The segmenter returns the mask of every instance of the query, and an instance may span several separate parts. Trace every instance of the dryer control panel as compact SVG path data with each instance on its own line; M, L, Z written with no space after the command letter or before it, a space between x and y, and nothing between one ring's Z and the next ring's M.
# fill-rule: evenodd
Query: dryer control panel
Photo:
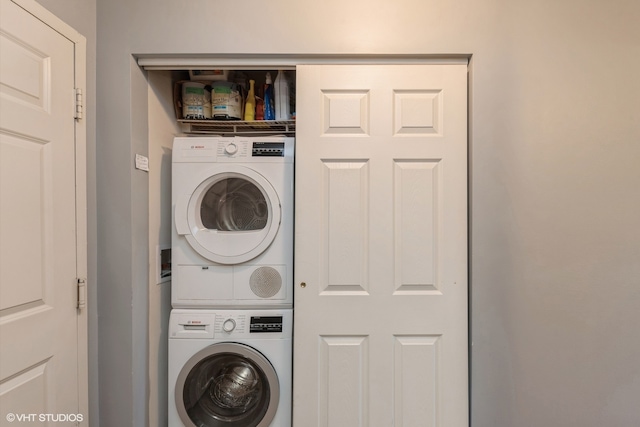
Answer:
M274 136L270 137L258 136L252 137L245 136L241 137L178 137L174 139L172 158L172 164L189 163L225 163L229 162L246 163L293 163L295 141L294 137Z
M284 157L285 150L285 146L284 142L253 142L252 151L252 157Z

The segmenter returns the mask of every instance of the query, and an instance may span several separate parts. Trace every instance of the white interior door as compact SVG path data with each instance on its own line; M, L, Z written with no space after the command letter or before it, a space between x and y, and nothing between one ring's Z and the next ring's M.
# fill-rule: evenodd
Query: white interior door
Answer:
M314 65L297 67L296 226L295 246L294 425L333 427L382 426L459 427L468 425L467 256L467 63L463 61L451 64L415 65Z
M86 368L86 337L79 333L86 328L86 316L77 309L78 293L77 279L86 269L86 248L77 244L86 236L83 208L86 202L82 195L77 199L77 189L84 191L84 168L76 168L76 161L84 163L84 150L76 148L76 125L74 117L75 57L78 53L73 42L12 1L0 0L0 294L0 423L29 421L39 425L54 425L56 421L86 422ZM67 418L49 419L47 414L64 414Z

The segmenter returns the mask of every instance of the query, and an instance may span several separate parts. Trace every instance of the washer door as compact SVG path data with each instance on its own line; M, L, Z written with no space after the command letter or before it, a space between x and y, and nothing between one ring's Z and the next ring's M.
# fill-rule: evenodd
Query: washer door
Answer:
M178 234L183 234L191 246L202 256L212 261L223 264L238 264L254 258L268 248L277 234L281 219L280 201L274 188L264 177L252 169L235 165L228 165L213 171L201 180L197 180L188 195L176 201L175 221Z
M258 351L246 345L235 343L222 343L212 345L195 354L183 367L177 379L175 393L177 410L181 420L186 427L268 427L275 416L279 401L280 391L278 377L271 363Z

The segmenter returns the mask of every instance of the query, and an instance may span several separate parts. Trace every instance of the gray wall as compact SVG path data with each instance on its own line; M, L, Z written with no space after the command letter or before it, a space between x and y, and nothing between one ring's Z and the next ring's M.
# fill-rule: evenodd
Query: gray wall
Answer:
M623 426L640 424L640 363L640 342L636 326L640 319L640 121L640 3L636 0L497 1L369 0L303 2L291 0L253 1L110 0L98 2L97 204L101 426L140 426L146 423L148 330L159 326L147 324L148 242L147 175L132 168L134 153L146 153L144 78L131 59L136 53L472 53L471 177L472 417L473 427L566 426Z
M98 425L99 416L98 401L98 339L97 272L96 175L96 47L97 22L96 15L97 7L96 0L37 0L37 2L72 27L86 38L87 72L87 86L85 96L85 116L87 131L87 199L88 239L88 294L87 303L88 307L89 357L89 391L90 395L89 406L90 425Z

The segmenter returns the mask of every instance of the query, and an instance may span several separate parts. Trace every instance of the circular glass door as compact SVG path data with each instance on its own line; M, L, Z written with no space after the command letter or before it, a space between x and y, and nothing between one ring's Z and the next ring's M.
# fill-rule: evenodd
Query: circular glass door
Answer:
M247 261L257 256L267 249L277 234L281 218L281 211L279 199L273 187L263 176L252 170L241 166L227 165L223 170L211 175L196 186L186 206L176 206L176 209L187 209L186 219L188 232L185 236L190 244L199 254L212 261L224 264L235 264Z
M207 189L202 198L200 205L200 217L203 225L206 229L227 232L258 231L264 229L268 222L269 207L265 195L256 184L242 177L230 176L217 181Z
M206 348L192 357L183 368L178 378L175 391L178 413L185 426L210 427L267 427L273 419L279 402L279 385L277 375L271 364L261 353L246 345L234 343L220 343Z

